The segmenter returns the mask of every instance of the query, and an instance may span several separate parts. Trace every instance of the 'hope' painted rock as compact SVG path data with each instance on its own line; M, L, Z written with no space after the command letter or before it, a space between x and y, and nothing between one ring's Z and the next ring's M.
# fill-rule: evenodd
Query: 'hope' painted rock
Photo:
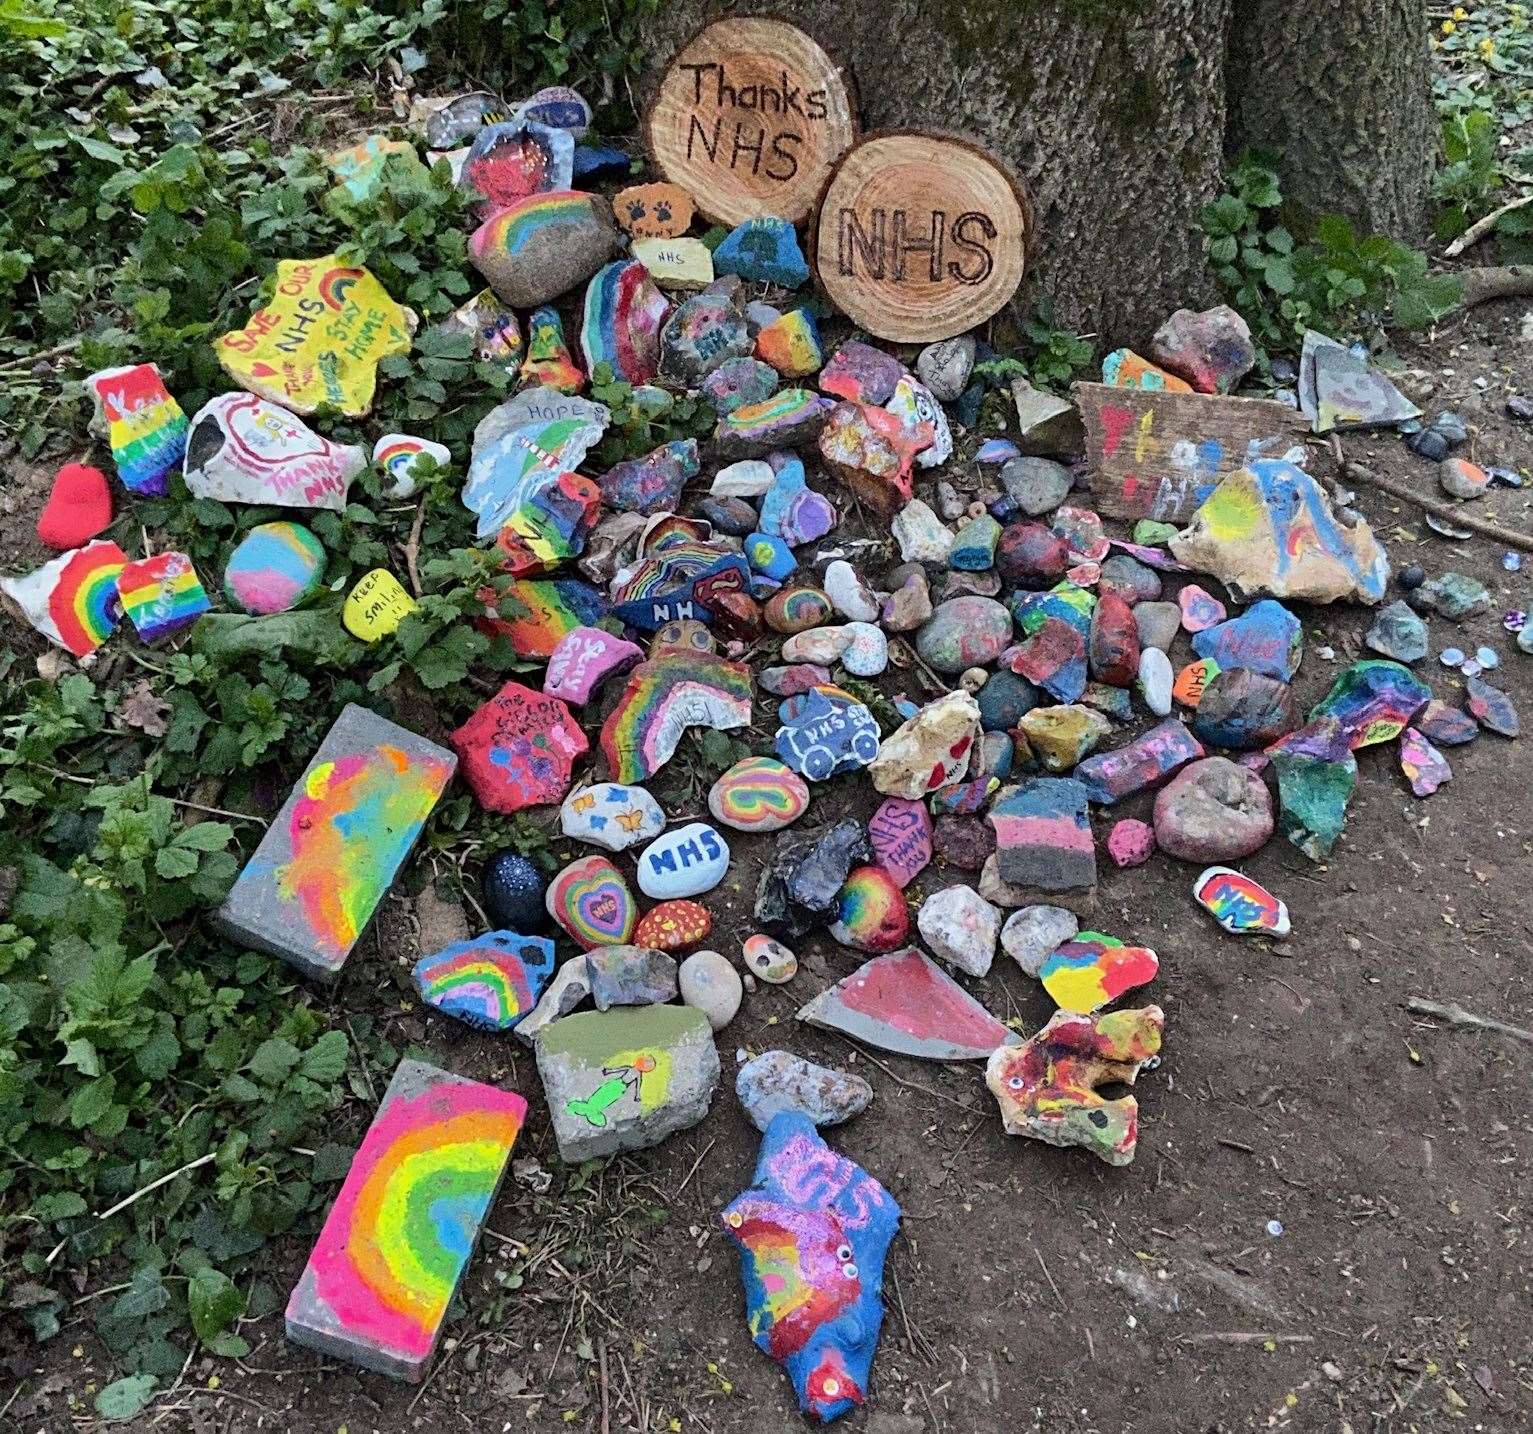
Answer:
M736 763L717 779L709 793L709 809L715 820L738 830L759 833L776 831L796 821L808 807L810 796L807 783L782 762L766 756L753 756Z
M582 950L592 950L599 946L628 944L633 933L637 911L635 900L622 875L610 861L600 856L591 856L575 861L563 869L549 885L545 898L546 910Z
M570 793L561 806L561 829L565 836L613 851L620 851L656 836L664 827L665 815L652 795L640 787L605 781Z
M640 889L646 896L659 899L672 899L696 895L711 889L722 880L730 860L729 848L723 838L707 823L695 822L659 837L647 846L638 858L638 878Z
M454 943L419 960L412 971L417 989L425 1003L472 1026L489 1030L509 1030L532 1010L541 988L554 966L554 943L546 938L496 930L467 941Z
M1193 897L1228 932L1239 935L1265 935L1280 937L1288 934L1291 928L1286 905L1251 878L1226 866L1210 866L1199 875L1193 886Z

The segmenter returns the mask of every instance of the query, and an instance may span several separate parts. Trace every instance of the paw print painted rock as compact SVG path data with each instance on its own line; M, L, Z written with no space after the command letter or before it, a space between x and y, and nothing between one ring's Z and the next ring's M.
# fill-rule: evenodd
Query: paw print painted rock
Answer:
M613 202L615 216L625 232L637 238L674 238L686 234L694 214L694 205L690 196L677 185L665 181L631 186L619 192Z

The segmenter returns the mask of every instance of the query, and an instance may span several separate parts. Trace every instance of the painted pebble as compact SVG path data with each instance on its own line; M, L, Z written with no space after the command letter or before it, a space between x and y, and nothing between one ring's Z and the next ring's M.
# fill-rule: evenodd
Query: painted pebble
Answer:
M1202 632L1225 620L1227 616L1225 606L1197 584L1188 584L1177 594L1181 615L1181 625L1189 633Z
M548 913L584 951L600 946L628 944L631 940L654 949L665 949L635 933L636 902L620 871L606 857L590 856L576 861L562 870L549 885L545 899Z
M673 952L692 946L706 938L712 928L711 916L705 908L696 902L684 899L674 899L659 903L638 922L633 938L636 943L652 949Z
M1060 1009L1088 1015L1133 989L1150 982L1158 971L1158 958L1151 949L1127 946L1116 938L1087 930L1061 946L1042 963L1038 974L1046 990Z
M758 978L771 984L785 984L797 974L798 962L793 952L770 936L758 933L747 938L743 944L743 955L746 968Z
M901 887L887 871L876 865L864 865L853 870L839 892L837 919L829 928L831 937L841 944L857 950L879 954L901 949L907 942L910 926L909 910Z
M1286 936L1291 929L1288 911L1285 904L1248 876L1227 867L1217 865L1206 868L1193 883L1193 898L1228 932L1239 935Z
M868 831L874 852L880 866L900 888L906 887L932 861L932 818L922 802L892 796L881 803L869 821Z
M828 596L819 588L799 586L783 588L769 598L763 610L764 622L773 631L790 635L824 625L830 620L833 610Z
M722 880L730 860L729 847L720 834L707 823L696 822L656 837L638 857L638 881L641 892L648 897L665 900L693 896L710 890Z
M225 569L224 590L230 601L244 612L255 615L270 615L294 609L320 587L327 557L319 540L306 528L290 521L275 521L255 526L235 548Z
M715 780L708 797L709 810L715 820L740 831L764 833L780 830L798 819L808 807L810 795L807 783L782 762L770 757L753 756L736 763Z
M554 943L546 938L497 929L467 941L454 943L431 955L421 957L412 972L420 997L429 1005L472 1026L489 1030L510 1030L532 1010L542 986L554 967Z
M641 787L609 782L585 787L571 793L560 808L561 830L565 836L615 853L657 836L665 826L664 813L652 795Z

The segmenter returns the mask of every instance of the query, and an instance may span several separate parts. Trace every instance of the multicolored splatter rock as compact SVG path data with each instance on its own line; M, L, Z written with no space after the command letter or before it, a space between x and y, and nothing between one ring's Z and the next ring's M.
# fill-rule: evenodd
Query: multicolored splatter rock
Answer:
M1195 879L1192 891L1193 897L1228 933L1239 935L1263 935L1281 938L1291 930L1287 906L1249 876L1224 866L1210 866Z
M586 735L563 702L510 680L451 735L451 742L458 752L465 780L484 809L511 814L526 807L560 802L569 788L574 760L589 750Z
M1127 946L1121 940L1094 931L1083 931L1056 949L1041 965L1038 978L1060 1009L1087 1015L1114 1001L1123 994L1153 980L1159 968L1156 953L1148 948Z
M1423 798L1434 794L1440 787L1453 778L1452 768L1440 751L1416 727L1407 727L1402 735L1399 758L1402 770L1410 784L1414 795Z
M852 870L838 895L837 920L829 927L831 936L842 945L874 954L896 951L906 944L910 929L909 910L901 887L889 872L877 865L863 865Z
M532 1010L543 984L554 969L554 943L546 938L496 930L466 941L454 943L433 954L421 957L411 972L417 989L425 1003L474 1027L489 1030L510 1030Z
M1394 739L1431 698L1431 690L1404 666L1392 661L1377 659L1355 662L1341 674L1325 697L1310 711L1310 721L1330 716L1340 722L1353 749Z
M604 945L626 945L633 938L637 911L636 902L621 872L605 857L592 855L578 860L565 867L549 884L545 897L547 912L583 951ZM637 944L651 945L641 938Z
M772 1118L762 1141L753 1183L722 1211L723 1227L739 1249L748 1323L754 1342L786 1370L804 1413L826 1424L865 1402L884 1311L881 1288L885 1255L899 1227L901 1207L867 1171L829 1149L806 1114L785 1110Z

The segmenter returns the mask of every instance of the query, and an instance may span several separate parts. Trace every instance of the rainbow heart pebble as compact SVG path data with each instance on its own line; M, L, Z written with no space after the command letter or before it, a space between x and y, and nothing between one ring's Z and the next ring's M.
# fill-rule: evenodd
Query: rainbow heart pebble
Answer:
M601 946L627 944L633 932L637 913L635 899L618 869L603 856L590 856L576 861L559 873L549 885L545 898L546 910L584 951Z

